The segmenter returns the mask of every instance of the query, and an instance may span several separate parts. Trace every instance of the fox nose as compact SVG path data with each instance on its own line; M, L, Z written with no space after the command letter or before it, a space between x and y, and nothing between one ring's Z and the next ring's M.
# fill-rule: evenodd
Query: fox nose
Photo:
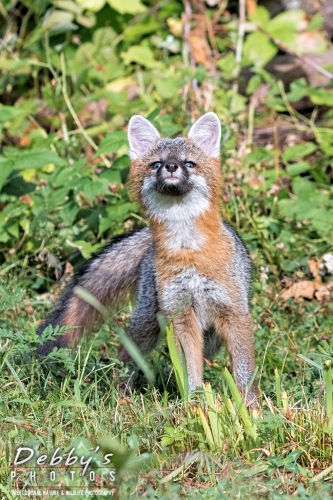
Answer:
M167 163L165 167L167 171L171 173L175 172L178 168L178 165L174 163Z

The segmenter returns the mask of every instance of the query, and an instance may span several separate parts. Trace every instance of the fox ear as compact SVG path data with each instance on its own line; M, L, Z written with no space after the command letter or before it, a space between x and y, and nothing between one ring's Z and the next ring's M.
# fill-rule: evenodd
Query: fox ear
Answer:
M220 154L220 150L221 128L220 122L216 114L211 112L205 114L196 121L191 128L189 132L188 137L198 146L209 156L214 157L218 157Z
M132 161L141 157L142 157L147 150L156 143L160 136L156 128L146 119L138 115L135 115L130 118L128 129L128 137L130 149L129 150L129 155Z

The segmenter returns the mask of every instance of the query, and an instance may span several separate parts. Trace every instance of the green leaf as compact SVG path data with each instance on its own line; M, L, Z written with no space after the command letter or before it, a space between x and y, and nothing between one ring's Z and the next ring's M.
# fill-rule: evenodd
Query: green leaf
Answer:
M101 10L104 6L106 2L106 0L76 0L76 3L80 5L83 8L93 12L97 12Z
M142 4L140 0L107 0L110 6L122 14L128 13L131 14L135 14L142 13L146 11L146 7Z
M99 175L99 179L105 179L110 184L121 184L121 180L120 173L119 171L113 169L114 165L109 169L104 171L103 173Z
M114 29L109 26L105 26L95 30L93 36L93 41L95 48L99 49L106 46L107 50L108 60L110 59L111 53L113 56L113 50L111 46L114 41L117 37L117 33Z
M25 151L20 150L16 149L17 150L6 150L5 154L7 158L13 160L14 168L22 170L35 169L41 168L47 165L52 164L57 166L66 164L66 161L58 156L55 152L47 149L36 149Z
M150 68L159 66L159 62L155 61L154 56L152 51L149 47L137 45L134 45L129 48L127 52L120 53L125 65L129 65L133 62L145 67Z
M306 143L297 144L293 146L288 147L284 152L282 156L282 158L284 162L288 162L292 160L305 157L312 153L318 149L318 147L315 143L311 142L304 142Z
M246 90L246 94L250 95L254 93L259 87L262 81L261 75L257 74L251 77L248 83Z
M268 24L270 17L268 10L264 7L262 6L258 6L253 14L249 18L251 22L256 24L264 28Z
M91 255L91 254L95 252L100 248L100 244L97 244L93 245L83 240L78 240L71 244L80 250L82 255L85 259L88 259Z
M155 19L151 17L148 21L148 22L127 27L125 32L124 35L124 39L126 40L133 41L137 41L139 36L145 35L150 33L154 33L160 28L160 24L156 22L156 20Z
M90 202L91 203L92 203L96 196L103 193L107 192L107 183L103 182L103 179L87 179L83 186L82 190L84 194Z
M123 222L129 217L132 212L136 212L138 210L138 206L137 203L130 202L124 203L122 200L122 202L116 205L112 205L107 207L106 212L107 210L109 220L115 222Z
M82 9L79 4L80 2L79 0L75 3L74 1L70 0L53 0L53 4L60 9L66 10L73 13L73 14L78 15L82 13Z
M303 450L299 449L297 450L295 450L288 455L285 459L285 463L289 463L294 462L298 459L303 452Z
M329 155L333 155L333 129L329 128L316 128L315 131L316 140L317 140L319 144L321 149L325 154Z
M178 96L178 93L179 87L174 79L175 78L169 78L165 79L160 79L156 81L155 86L156 84L156 89L158 93L162 98L166 99L170 99L173 97Z
M122 131L117 131L107 135L101 142L97 151L96 156L106 153L114 153L118 151L123 145L127 145L128 141L126 132Z
M303 25L305 17L305 12L302 10L288 10L279 14L272 19L267 26L267 30L271 33L276 32L280 30L295 32Z
M306 162L299 162L297 163L291 164L287 166L286 170L289 175L293 177L294 177L308 171L312 168L310 164Z
M77 29L77 26L72 22L74 19L74 13L62 10L55 10L53 11L47 11L42 26L44 30L47 30L52 33L60 33L68 31Z
M316 88L312 87L310 88L309 89L309 95L313 103L317 105L329 106L333 106L333 89L327 89L322 87Z
M263 472L266 472L269 466L269 464L265 463L261 463L249 469L247 469L241 472L241 476L247 478L252 477Z
M228 79L232 77L234 69L236 64L235 60L235 56L233 52L229 52L228 54L217 61L217 66L221 71L223 78Z
M266 36L262 33L258 32L254 32L249 34L244 43L244 57L247 63L248 64L252 63L256 66L264 67L277 53L278 49L272 41Z
M7 162L2 156L0 159L0 190L4 184L6 180L12 171L13 169L13 165L12 161L8 160Z
M18 116L27 113L26 111L21 109L17 107L11 106L4 105L0 106L0 124L4 124L7 122L12 120Z
M79 209L78 205L72 201L68 201L62 208L59 212L59 214L62 220L69 226L71 226L74 222L75 218L78 213Z
M297 102L301 100L301 99L309 94L309 88L305 78L300 78L300 79L293 81L290 86L290 91L286 94L289 101L292 102Z

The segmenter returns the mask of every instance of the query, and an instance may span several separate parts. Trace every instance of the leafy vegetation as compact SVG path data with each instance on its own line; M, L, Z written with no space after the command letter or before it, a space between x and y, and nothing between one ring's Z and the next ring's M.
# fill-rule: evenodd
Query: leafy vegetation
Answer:
M299 10L271 16L267 9L249 1L245 24L243 0L236 2L196 2L137 0L56 0L20 1L6 0L0 4L1 27L0 58L0 294L1 298L0 339L0 490L3 498L15 498L10 481L10 461L18 445L49 453L59 446L66 454L75 445L82 455L99 446L92 463L101 468L102 452L114 453L117 495L122 498L269 498L329 499L332 494L332 345L333 203L332 174L333 142L333 85L332 64L324 65L320 73L308 61L319 54L323 56L333 47L323 31L321 13L310 16ZM133 113L147 117L165 135L185 134L193 120L205 111L216 110L223 124L222 165L224 183L221 213L241 234L253 258L254 270L252 310L256 332L255 341L261 401L261 413L250 416L235 390L224 351L205 370L206 386L190 399L180 361L176 359L171 330L167 332L169 355L162 343L143 370L156 375L154 387L140 374L131 397L123 396L114 384L114 368L124 370L115 359L119 338L126 339L125 332L132 309L131 301L72 354L64 349L52 352L44 362L34 356L38 343L62 332L46 329L42 339L36 339L36 328L77 266L113 236L147 223L125 187L129 169L126 126ZM285 80L270 66L278 55L287 52L307 66L305 72ZM76 478L75 486L82 485L83 478Z

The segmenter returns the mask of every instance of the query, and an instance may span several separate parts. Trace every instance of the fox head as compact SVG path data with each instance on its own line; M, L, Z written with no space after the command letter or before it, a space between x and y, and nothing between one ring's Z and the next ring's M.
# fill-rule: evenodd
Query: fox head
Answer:
M187 137L180 136L175 138L162 138L156 128L146 119L137 115L133 116L130 120L128 129L129 149L131 161L130 184L133 194L141 203L151 216L156 215L156 206L161 204L170 207L184 205L190 200L199 207L206 206L219 196L220 188L220 167L219 163L221 130L219 119L215 113L210 112L205 114L195 122L191 128Z

